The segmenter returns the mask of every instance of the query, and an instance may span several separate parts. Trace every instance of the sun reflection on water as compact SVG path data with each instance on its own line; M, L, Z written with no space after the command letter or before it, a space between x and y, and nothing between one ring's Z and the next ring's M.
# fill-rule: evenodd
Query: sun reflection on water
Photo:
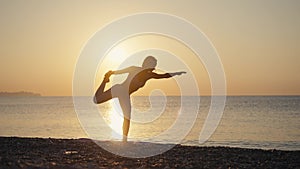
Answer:
M122 130L123 120L123 116L121 112L117 112L116 108L115 110L113 104L113 102L110 102L110 108L108 116L108 124L111 128L112 129L111 134L111 138L115 140L121 140L122 138Z

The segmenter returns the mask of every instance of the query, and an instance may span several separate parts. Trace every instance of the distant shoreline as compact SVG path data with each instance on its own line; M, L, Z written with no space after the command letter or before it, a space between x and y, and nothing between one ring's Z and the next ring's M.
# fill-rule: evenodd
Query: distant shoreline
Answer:
M34 96L38 97L42 96L41 94L37 93L22 91L18 91L20 92L0 92L0 97L3 96Z

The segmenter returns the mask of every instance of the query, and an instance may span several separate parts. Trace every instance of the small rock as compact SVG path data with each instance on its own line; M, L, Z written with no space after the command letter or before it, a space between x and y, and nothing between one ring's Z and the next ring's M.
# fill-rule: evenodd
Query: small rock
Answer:
M65 151L64 154L68 155L73 154L77 154L79 152L77 151L72 150L68 151Z

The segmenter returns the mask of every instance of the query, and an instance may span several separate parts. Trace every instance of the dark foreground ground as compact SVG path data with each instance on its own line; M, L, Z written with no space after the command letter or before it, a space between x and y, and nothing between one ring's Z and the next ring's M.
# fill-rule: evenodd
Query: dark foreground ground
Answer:
M160 155L144 158L126 158L112 154L104 150L92 141L88 139L53 139L31 138L5 137L0 137L0 168L74 168L161 168L300 168L300 151L288 151L268 150L248 149L221 147L197 147L176 145L174 148Z

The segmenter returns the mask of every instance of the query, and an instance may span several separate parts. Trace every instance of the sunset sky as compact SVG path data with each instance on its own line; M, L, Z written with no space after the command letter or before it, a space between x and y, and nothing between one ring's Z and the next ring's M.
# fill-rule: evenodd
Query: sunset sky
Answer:
M226 77L228 95L300 95L300 0L253 0L241 1L237 0L219 1L178 1L170 0L160 1L156 0L116 1L95 1L63 0L59 1L45 0L40 1L34 0L23 1L19 0L1 0L0 5L0 20L1 24L0 33L0 91L28 91L40 93L45 96L67 96L72 95L72 79L77 60L82 49L91 36L101 28L118 18L137 13L146 12L160 12L175 15L185 19L192 23L205 33L215 47L223 64ZM168 38L156 36L143 36L129 39L120 45L123 50L128 51L138 45L149 47L159 47L179 55L188 62L193 54L180 43ZM199 71L191 72L185 77L177 77L176 80L185 80L191 73L196 74L201 94L210 95L210 82L204 67L199 66ZM158 62L158 67L166 71L175 71L185 69L179 64L168 60L164 60L162 56L157 56ZM173 95L179 94L169 87L175 81L169 79L162 85L162 90L166 90L166 94ZM99 85L101 79L104 73L111 68L106 64L98 70L95 86ZM140 94L146 93L161 83L151 82ZM117 56L108 56L110 63L118 60ZM134 64L141 64L144 57L140 57ZM116 51L121 55L123 51Z

